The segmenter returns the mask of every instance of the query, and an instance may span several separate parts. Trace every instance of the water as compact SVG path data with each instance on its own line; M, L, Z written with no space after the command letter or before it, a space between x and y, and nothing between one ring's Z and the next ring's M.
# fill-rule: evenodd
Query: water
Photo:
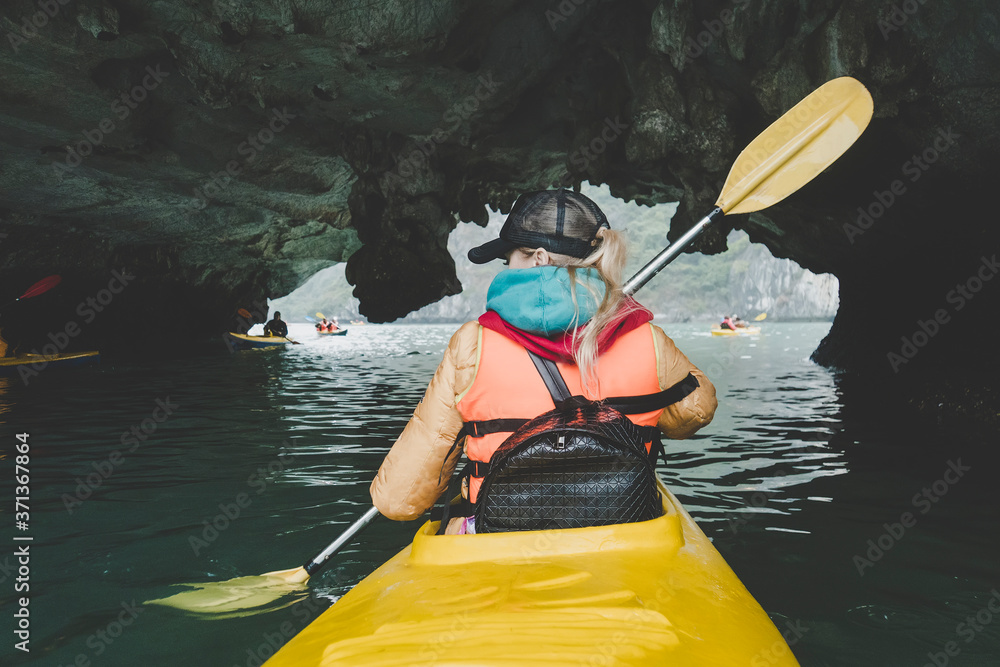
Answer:
M317 339L304 324L290 332L304 343L287 349L228 354L223 348L195 357L104 363L99 368L43 373L25 388L17 378L0 380L0 442L4 473L0 479L4 535L12 534L14 434L28 432L31 449L30 516L31 554L31 655L16 652L12 632L4 631L0 664L253 666L409 541L417 526L380 520L355 540L292 606L262 615L208 621L142 602L172 593L171 584L224 579L302 565L366 509L368 483L423 391L455 326L355 325L346 337ZM669 460L660 473L785 634L803 665L922 665L927 664L1000 665L1000 616L989 609L992 590L1000 590L994 440L915 427L888 416L881 422L858 421L840 396L832 374L807 360L829 325L766 323L765 334L755 338L712 338L702 325L668 325L667 331L718 386L721 406L714 422L691 440L666 443ZM13 545L0 550L0 600L8 629L15 606ZM226 527L206 534L204 521Z

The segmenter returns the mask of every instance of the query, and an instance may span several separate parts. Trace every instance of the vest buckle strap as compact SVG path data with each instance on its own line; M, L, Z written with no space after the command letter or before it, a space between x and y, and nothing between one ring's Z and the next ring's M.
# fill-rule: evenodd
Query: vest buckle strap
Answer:
M467 476L480 478L484 478L489 472L491 463L469 459L463 468L459 471L458 475L460 478Z
M494 433L507 432L512 432L530 420L526 419L506 419L502 418L482 421L472 421L464 422L462 427L456 439L460 439L466 436L477 438Z

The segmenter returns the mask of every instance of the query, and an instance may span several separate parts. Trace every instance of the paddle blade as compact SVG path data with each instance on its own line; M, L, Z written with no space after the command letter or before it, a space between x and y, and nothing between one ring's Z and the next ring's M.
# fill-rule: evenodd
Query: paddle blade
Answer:
M171 607L189 613L219 619L246 616L274 611L292 604L306 594L308 575L302 567L297 569L268 573L263 575L242 577L224 581L181 585L189 589L164 598L150 600L145 603Z
M325 319L325 315L324 314L320 312L316 312L315 314L317 318L324 319Z
M17 300L31 298L37 296L47 291L61 283L61 275L53 275L42 279L27 289Z
M767 315L766 313L762 313L760 314L754 318L754 321L762 321L766 319Z
M251 313L245 308L241 308L237 310L237 312L243 318L248 320L252 318L252 317Z
M850 77L841 77L828 82L806 97L772 124L744 149L732 167L716 205L727 214L748 213L768 207L782 200L806 184L844 153L857 139L868 125L873 113L873 101L867 89L858 81Z

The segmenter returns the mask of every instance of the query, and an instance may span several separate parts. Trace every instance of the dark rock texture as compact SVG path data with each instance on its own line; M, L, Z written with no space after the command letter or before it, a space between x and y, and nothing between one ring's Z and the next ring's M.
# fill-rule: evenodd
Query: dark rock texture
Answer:
M115 267L137 276L98 330L123 334L154 323L165 333L224 330L234 309L288 292L315 270L345 259L364 314L374 321L390 320L460 290L446 240L459 219L485 225L488 205L506 211L519 192L559 184L608 183L616 196L642 203L681 201L671 238L709 210L735 156L757 133L811 90L837 75L852 75L870 87L877 116L859 143L821 177L785 202L755 215L734 217L700 241L697 250L717 253L732 225L815 273L834 272L841 282L841 307L831 334L815 355L820 362L892 380L943 373L991 387L998 360L982 331L996 330L1000 280L991 281L1000 234L987 200L995 185L1000 147L1000 6L988 0L815 0L491 2L425 1L209 0L8 0L0 10L0 211L0 297L5 299L48 272L68 275L63 300L71 306L101 288ZM44 319L21 330L26 337L52 330Z

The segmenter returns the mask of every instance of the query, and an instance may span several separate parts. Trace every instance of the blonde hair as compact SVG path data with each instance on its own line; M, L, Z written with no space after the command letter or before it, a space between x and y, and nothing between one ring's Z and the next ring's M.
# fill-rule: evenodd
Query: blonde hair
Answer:
M598 390L596 371L598 356L598 340L602 331L612 322L619 317L622 306L627 303L630 310L637 310L641 307L633 301L627 300L622 290L623 274L627 259L627 249L624 237L621 233L602 227L596 234L597 248L584 259L549 252L553 264L569 269L570 289L575 311L571 334L574 361L580 370L584 386ZM595 289L577 279L576 273L577 269L595 269L605 286L605 292L594 316L582 327L578 321L580 311L577 296L577 286L583 286L595 301L599 295ZM525 252L535 251L526 247Z

